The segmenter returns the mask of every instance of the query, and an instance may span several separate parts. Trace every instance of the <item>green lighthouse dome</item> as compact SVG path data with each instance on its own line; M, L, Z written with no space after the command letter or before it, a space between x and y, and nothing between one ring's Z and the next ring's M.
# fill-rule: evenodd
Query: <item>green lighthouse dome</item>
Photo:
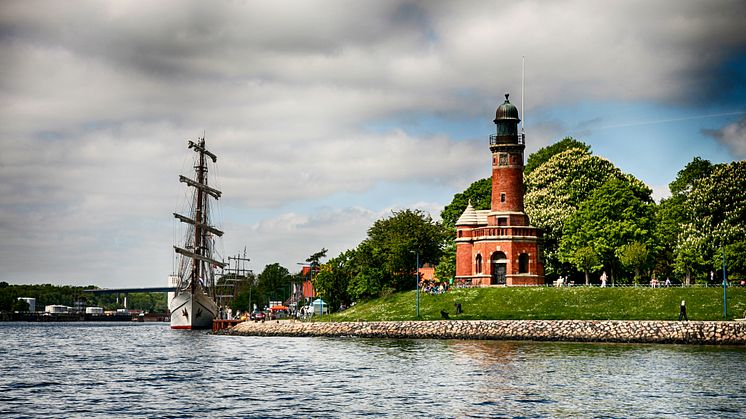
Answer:
M498 123L498 121L513 120L517 123L520 122L518 111L517 107L509 102L509 93L505 93L505 101L500 105L498 107L496 111L496 119L492 122Z

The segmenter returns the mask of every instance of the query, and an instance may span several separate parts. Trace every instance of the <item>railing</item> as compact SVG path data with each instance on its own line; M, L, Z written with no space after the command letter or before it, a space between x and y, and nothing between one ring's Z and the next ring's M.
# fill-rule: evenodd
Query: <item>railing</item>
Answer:
M525 145L525 134L521 133L516 135L516 141L507 143L497 141L498 135L499 134L492 134L489 136L490 146L492 146L502 144L516 144ZM509 136L503 135L499 135L499 137L507 137Z
M519 226L497 227L489 226L491 227L484 227L473 230L472 238L491 237L523 236L524 237L537 237L537 230L534 228L528 228Z

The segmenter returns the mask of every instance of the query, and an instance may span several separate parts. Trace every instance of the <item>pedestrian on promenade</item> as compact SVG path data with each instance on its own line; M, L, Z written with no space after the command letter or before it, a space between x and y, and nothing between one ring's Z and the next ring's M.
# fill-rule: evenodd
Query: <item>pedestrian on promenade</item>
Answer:
M606 287L607 277L607 275L605 271L604 270L600 278L601 282L601 287Z
M683 320L682 319L682 318L686 321L688 321L688 318L686 312L685 300L683 300L682 299L680 308L679 321Z

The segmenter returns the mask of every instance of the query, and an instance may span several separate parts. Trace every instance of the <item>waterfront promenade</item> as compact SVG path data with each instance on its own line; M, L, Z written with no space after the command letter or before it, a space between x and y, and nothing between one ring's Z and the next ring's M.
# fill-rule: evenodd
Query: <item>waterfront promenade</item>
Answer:
M523 340L544 341L601 342L650 343L732 345L746 345L746 322L726 321L639 321L591 320L473 320L354 322L305 322L285 320L280 321L254 322L250 321L241 323L232 328L221 330L218 334L253 336L314 336L337 337L345 336L375 338L420 339Z

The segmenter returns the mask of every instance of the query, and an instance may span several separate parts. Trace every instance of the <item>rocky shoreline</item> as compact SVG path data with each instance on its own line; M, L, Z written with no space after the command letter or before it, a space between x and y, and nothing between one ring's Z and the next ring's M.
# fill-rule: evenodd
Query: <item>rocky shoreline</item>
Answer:
M580 320L482 320L476 321L445 320L441 321L339 322L301 322L291 321L243 322L231 328L220 330L215 334L251 336L295 336L418 339L457 339L601 342L693 344L726 345L746 345L746 322L688 321L624 321L606 320L602 321Z

